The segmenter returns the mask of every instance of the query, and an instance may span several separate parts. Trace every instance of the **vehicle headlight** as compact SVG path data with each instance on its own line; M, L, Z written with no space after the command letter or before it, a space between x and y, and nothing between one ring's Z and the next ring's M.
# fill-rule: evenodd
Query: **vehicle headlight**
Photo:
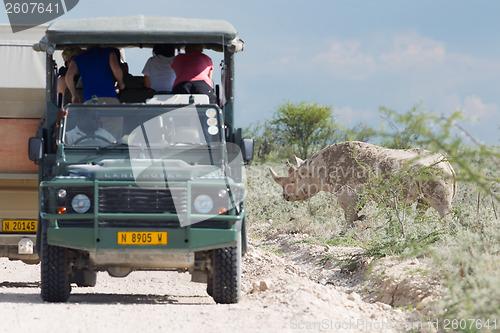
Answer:
M194 201L194 207L197 212L201 214L206 214L212 211L213 207L214 207L214 203L211 197L205 194L201 194L196 197Z
M86 213L89 209L91 205L91 202L88 196L84 194L78 194L73 197L73 198L71 202L71 205L74 211L81 214Z

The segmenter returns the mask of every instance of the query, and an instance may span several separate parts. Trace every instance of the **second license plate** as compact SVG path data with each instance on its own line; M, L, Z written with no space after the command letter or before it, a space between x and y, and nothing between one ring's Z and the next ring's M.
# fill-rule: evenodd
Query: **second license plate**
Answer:
M35 220L3 220L2 229L3 232L8 232L17 233L21 232L30 233L35 233L37 230L37 221Z

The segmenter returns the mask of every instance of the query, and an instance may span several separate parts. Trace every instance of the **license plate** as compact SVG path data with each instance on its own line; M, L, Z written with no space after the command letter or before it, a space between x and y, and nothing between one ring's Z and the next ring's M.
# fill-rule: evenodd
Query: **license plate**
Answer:
M167 232L133 232L118 232L117 239L117 243L121 245L167 245Z
M2 227L3 232L8 232L17 233L21 232L28 233L36 233L37 229L37 221L35 220L3 220Z

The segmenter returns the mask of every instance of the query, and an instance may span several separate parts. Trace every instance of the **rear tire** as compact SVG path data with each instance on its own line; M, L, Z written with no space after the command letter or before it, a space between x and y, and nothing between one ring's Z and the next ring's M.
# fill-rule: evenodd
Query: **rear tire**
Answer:
M45 227L42 233L41 256L41 299L48 302L66 302L69 298L71 289L69 280L68 257L68 250L61 247L49 245L47 242L47 231Z
M214 250L213 259L213 267L214 271L212 277L208 279L207 291L211 294L216 303L227 304L237 303L241 297L241 235L238 235L238 244L234 247L228 247ZM210 291L210 285L212 285L212 289Z

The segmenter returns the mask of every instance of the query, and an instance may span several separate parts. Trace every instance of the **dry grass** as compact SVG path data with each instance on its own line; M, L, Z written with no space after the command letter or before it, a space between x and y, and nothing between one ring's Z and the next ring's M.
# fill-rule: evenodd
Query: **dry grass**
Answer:
M252 237L266 238L278 233L298 233L310 235L311 239L320 239L336 244L353 243L366 249L366 254L375 256L398 255L418 257L433 266L433 277L438 276L442 279L445 292L442 300L435 304L432 315L441 318L475 319L490 320L490 325L497 319L497 329L500 329L500 290L498 286L500 279L500 205L493 194L483 194L474 182L459 184L459 190L454 202L455 213L457 218L453 227L441 221L432 209L426 218L420 220L415 213L415 207L409 207L406 223L406 236L403 240L394 220L394 215L386 208L374 203L367 204L362 212L369 218L342 236L338 236L344 228L344 216L334 196L323 192L306 201L300 202L286 202L282 196L282 190L273 180L269 174L269 165L247 166L248 193L246 209L248 226ZM493 177L500 174L495 161L485 159L475 163L475 167L484 168ZM286 173L284 165L271 165L282 176ZM500 194L500 184L490 184L493 193ZM464 331L476 331L473 329L465 329ZM429 235L436 236L431 239Z
M283 199L281 187L273 181L269 173L269 165L247 166L247 200L246 211L249 228L253 234L265 237L266 232L295 233L306 233L314 237L331 237L339 233L343 227L343 213L336 203L335 199L329 193L321 193L307 201L299 202L287 202ZM281 167L273 165L273 169L280 173L286 173Z

